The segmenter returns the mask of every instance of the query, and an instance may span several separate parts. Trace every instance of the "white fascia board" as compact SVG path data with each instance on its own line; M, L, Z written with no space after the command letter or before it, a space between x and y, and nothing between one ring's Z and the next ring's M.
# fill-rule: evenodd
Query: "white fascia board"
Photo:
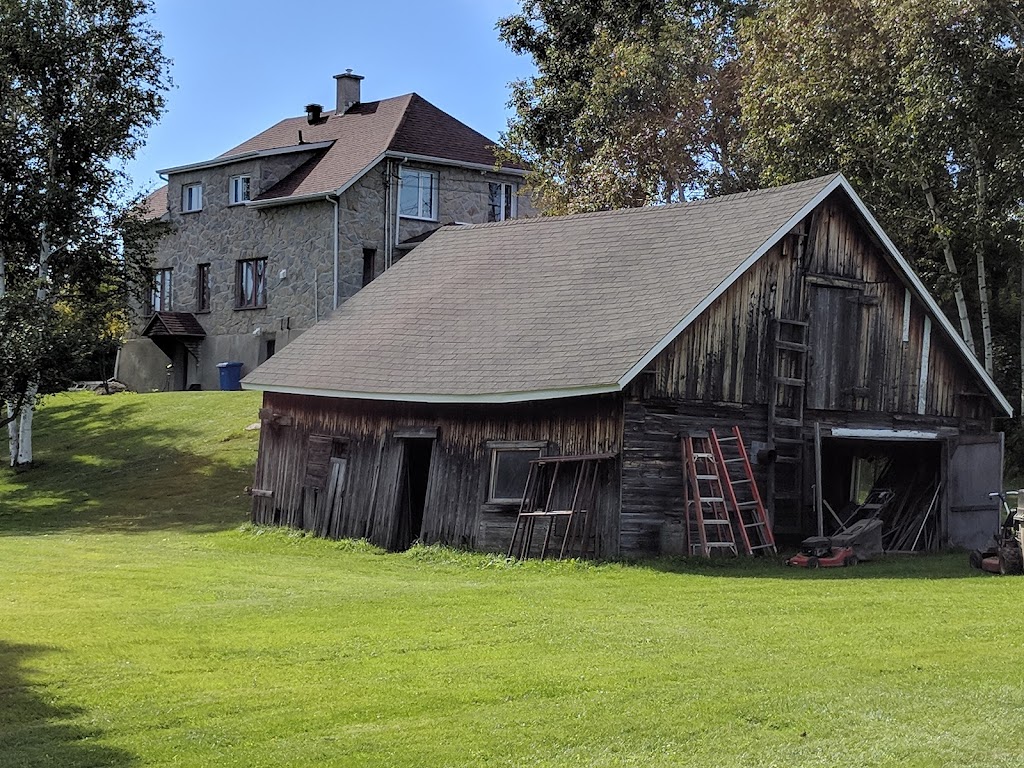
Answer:
M753 253L746 259L674 327L631 368L619 380L620 387L624 387L631 381L659 354L673 341L713 303L765 254L846 180L840 175L828 184L784 224Z
M363 177L386 157L387 153L381 153L369 164L338 188L330 191L313 193L297 196L290 196L253 201L248 201L244 204L248 207L260 208L282 206L338 197Z
M494 404L515 403L605 394L619 392L621 388L616 384L588 387L503 393L471 394L431 394L368 392L334 390L278 385L265 385L243 381L241 383L242 389L276 393L362 400L443 404Z
M902 271L918 297L936 321L984 383L997 403L1002 407L1008 416L1013 416L1013 408L1006 399L974 354L970 350L961 336L955 330L948 318L919 279L911 266L901 254L847 180L840 174L839 179L841 185L889 254L895 265Z
M830 431L831 437L842 438L853 438L896 441L905 440L937 440L941 436L935 431L864 428L841 428L833 427Z
M264 150L256 150L225 157L220 157L205 161L165 169L156 171L159 174L166 175L207 169L231 164L252 159L324 149L333 145L334 139L322 142L308 143Z
M455 160L425 155L412 154L393 151L386 151L385 156L396 159L441 165L459 167L488 172L524 177L528 176L528 171L501 166L497 167L490 165Z

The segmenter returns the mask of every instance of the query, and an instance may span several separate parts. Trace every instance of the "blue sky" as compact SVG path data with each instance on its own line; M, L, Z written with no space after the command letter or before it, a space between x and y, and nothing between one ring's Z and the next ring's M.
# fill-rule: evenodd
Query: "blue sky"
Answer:
M362 76L362 97L365 102L414 91L487 136L497 139L507 122L508 83L533 72L531 59L515 56L497 39L496 20L519 9L516 0L428 0L421 2L383 0L156 0L155 26L164 36L164 53L173 60L171 74L175 84L167 97L167 110L128 169L138 190L149 191L162 183L155 170L212 158L286 117L302 115L304 104L315 102L332 109L335 102L335 75L349 68Z

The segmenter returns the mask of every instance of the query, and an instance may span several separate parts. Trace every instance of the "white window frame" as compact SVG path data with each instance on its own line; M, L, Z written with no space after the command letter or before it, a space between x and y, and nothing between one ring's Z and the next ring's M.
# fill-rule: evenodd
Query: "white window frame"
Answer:
M488 222L501 221L517 218L517 199L518 195L516 185L509 182L489 182L488 187ZM497 218L491 218L491 189L496 186L500 188L498 214Z
M173 268L157 268L153 270L152 283L150 288L149 309L151 315L157 312L167 312L172 311L173 279Z
M203 187L202 183L182 184L182 213L188 213L201 211L203 206Z
M247 174L243 174L230 177L229 184L229 199L230 205L241 205L251 199L251 175ZM240 194L244 189L244 197Z
M438 221L438 200L439 172L424 169L404 167L400 168L398 198L399 214L401 218L430 221ZM416 183L418 204L417 209L417 215L406 214L401 212L403 190L413 182ZM428 215L423 215L425 205L429 205ZM423 183L425 178L431 182L425 187Z
M235 310L266 309L268 301L268 291L267 278L268 260L265 256L255 258L236 260L235 294ZM251 297L246 298L246 281L247 273L251 278L252 286Z
M535 459L543 457L547 443L543 441L490 441L486 444L490 450L490 462L487 493L487 503L498 504L513 504L518 505L522 503L522 496L516 497L500 497L495 495L495 485L497 478L499 454L515 452L528 452L533 454Z

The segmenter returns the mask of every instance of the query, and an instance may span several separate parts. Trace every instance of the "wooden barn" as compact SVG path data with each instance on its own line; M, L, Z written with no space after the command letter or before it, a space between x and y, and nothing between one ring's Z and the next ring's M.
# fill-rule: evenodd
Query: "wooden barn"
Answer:
M508 549L531 467L547 456L590 468L593 494L586 536L587 551L606 558L681 552L685 486L681 442L686 436L739 425L777 537L784 541L832 529L867 502L886 492L887 547L898 550L980 545L995 529L997 512L986 493L1001 487L1002 435L993 426L1012 409L844 177L836 175L797 184L680 205L443 228L345 305L246 377L242 386L263 391L262 431L251 506L254 522L302 527L331 538L362 537L389 549L403 549L416 540L488 551Z

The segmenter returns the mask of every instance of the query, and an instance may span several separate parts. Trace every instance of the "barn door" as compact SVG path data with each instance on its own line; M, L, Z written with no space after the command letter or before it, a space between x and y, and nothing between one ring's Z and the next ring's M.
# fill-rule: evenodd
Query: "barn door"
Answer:
M863 290L852 287L817 284L807 281L807 303L809 314L809 364L807 380L807 407L811 409L832 410L847 410L853 408L853 391L861 385L861 346Z
M946 484L949 492L947 535L949 545L969 549L983 549L988 545L999 524L1000 510L998 502L989 498L988 493L1002 490L1003 442L1003 433L996 433L991 435L963 436L951 443Z
M391 521L388 548L397 551L405 550L421 538L426 510L434 444L434 438L410 437L397 439L400 454L395 481L394 506Z

